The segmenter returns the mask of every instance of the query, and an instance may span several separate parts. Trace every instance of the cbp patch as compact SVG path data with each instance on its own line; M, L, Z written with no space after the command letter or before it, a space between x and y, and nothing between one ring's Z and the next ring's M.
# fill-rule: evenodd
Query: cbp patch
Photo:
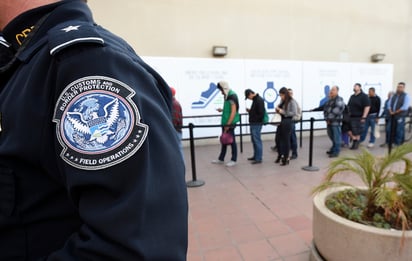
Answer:
M74 167L87 170L103 169L117 164L127 159L137 152L147 137L148 126L140 122L140 115L137 107L131 98L135 95L135 91L122 82L111 78L100 76L89 76L70 83L61 94L56 105L53 121L57 123L56 133L59 142L63 148L60 155L63 160Z

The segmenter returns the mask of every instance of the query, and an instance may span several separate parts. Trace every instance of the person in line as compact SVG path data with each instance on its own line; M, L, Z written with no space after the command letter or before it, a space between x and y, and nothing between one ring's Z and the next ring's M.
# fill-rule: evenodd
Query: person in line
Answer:
M297 143L296 126L296 122L298 122L300 120L301 116L301 110L299 105L296 100L297 99L294 99L297 105L297 113L296 117L293 118L293 122L292 126L290 142L291 144L291 152L292 150L291 160L297 159L298 157L297 149L298 147ZM293 91L290 87L289 89L288 87L289 94L293 99Z
M410 105L410 99L409 95L405 91L405 82L399 82L397 86L396 93L391 96L387 109L391 118L388 123L387 128L387 132L391 133L392 137L390 137L389 142L393 141L393 143L396 147L404 143L405 126L405 119L407 115Z
M226 166L229 167L235 166L237 161L237 146L235 136L235 128L240 119L239 110L239 103L237 94L229 87L228 83L224 81L220 81L217 86L221 93L224 97L224 103L223 108L218 108L217 110L222 113L221 120L222 132L226 132L232 134L233 140L231 147L232 153L230 161L226 163ZM227 149L227 144L221 144L221 151L217 160L213 160L212 163L217 164L223 164Z
M389 112L389 108L390 100L392 96L396 92L390 91L387 95L387 99L385 100L382 113L380 116L380 118L384 118L385 122L385 142L380 145L380 147L385 147L389 144L390 140L390 132L387 127L390 120L391 116Z
M320 100L319 105L318 107L313 110L315 111L322 111L324 106L329 99L330 90L330 86L329 85L325 85L324 88L324 97Z
M341 139L342 139L341 143L341 147L345 148L349 148L350 142L349 129L350 131L350 119L347 105L346 104L343 112L341 130Z
M353 88L354 94L350 98L348 104L348 108L350 120L350 129L348 133L352 140L352 145L350 149L355 150L359 148L361 134L362 134L364 129L365 121L369 112L370 106L370 102L369 98L362 90L361 83L356 83Z
M324 106L324 117L326 121L327 127L327 132L328 136L332 142L332 146L327 152L330 158L337 157L339 156L341 144L341 127L345 105L343 98L339 96L339 87L335 85L331 87L330 92L329 99Z
M182 155L183 159L184 157L182 141L182 135L183 119L182 108L179 102L176 98L176 92L175 88L171 87L172 99L172 121L180 142L179 145L180 151Z
M84 0L1 0L0 5L0 30L9 50L0 54L11 53L13 57L7 61L0 57L0 113L0 260L165 260L186 261L188 237L188 205L184 162L178 149L179 143L172 121L172 95L169 87L159 74L146 64L125 41L100 26L93 20L91 11Z
M380 97L376 94L375 88L371 87L368 91L368 95L370 102L370 109L367 117L365 121L365 126L362 134L360 139L360 143L364 142L367 136L369 128L370 128L370 135L369 142L367 146L369 148L373 148L375 143L376 138L375 135L375 127L379 120L378 116L379 116L381 105L381 101Z
M253 156L247 159L253 164L258 164L262 162L262 156L263 146L261 138L261 132L264 121L265 112L265 108L264 101L259 95L259 94L250 89L245 89L245 98L253 101L250 109L246 109L249 115L249 120L251 136L251 140L253 145Z
M274 163L280 163L281 167L282 166L288 165L290 160L289 156L290 152L290 138L292 129L293 121L293 117L297 115L298 106L295 100L291 97L287 88L283 87L278 91L281 99L281 103L276 107L276 112L280 114L282 118L277 130L278 134L277 134L279 138L277 139L278 145L278 157Z

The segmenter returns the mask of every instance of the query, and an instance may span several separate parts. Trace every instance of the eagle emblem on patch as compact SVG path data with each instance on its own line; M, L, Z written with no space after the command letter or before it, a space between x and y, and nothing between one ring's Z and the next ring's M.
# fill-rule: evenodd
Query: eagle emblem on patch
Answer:
M148 126L140 122L140 114L136 105L131 99L135 94L134 90L125 84L115 79L101 76L90 76L73 81L64 89L57 102L53 121L57 123L56 134L62 149L60 156L67 163L77 168L88 170L94 170L106 168L117 164L125 160L138 151L146 139L148 131Z

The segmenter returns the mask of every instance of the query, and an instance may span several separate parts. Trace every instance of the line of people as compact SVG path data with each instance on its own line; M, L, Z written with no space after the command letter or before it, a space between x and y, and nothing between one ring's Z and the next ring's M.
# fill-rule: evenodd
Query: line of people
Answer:
M358 149L360 144L364 142L369 134L368 148L373 148L376 140L376 133L379 133L378 124L380 118L385 118L386 131L385 142L381 147L387 146L392 141L395 146L401 145L404 141L404 135L405 121L410 105L409 95L405 91L405 82L398 83L396 92L389 92L388 98L385 102L382 114L379 116L381 108L381 100L373 87L369 88L368 95L363 92L361 84L356 83L353 88L354 93L350 98L347 105L344 104L343 98L339 96L339 86L333 86L330 90L328 99L325 104L312 110L314 111L323 111L327 126L327 132L332 144L331 148L326 152L330 157L338 157L340 152L341 146L349 145L350 139L352 143L349 149L354 150ZM391 121L391 117L394 117L394 121Z
M327 127L327 134L333 144L327 152L330 158L338 157L342 147L346 146L353 150L357 150L360 144L364 142L369 134L368 148L373 148L377 138L375 134L379 132L378 123L380 118L385 118L386 131L385 140L381 147L387 146L392 139L395 146L401 145L404 141L404 133L405 121L410 105L409 95L405 91L405 82L399 82L396 92L390 92L386 101L381 116L381 100L374 87L368 88L368 94L364 94L361 83L355 83L353 87L354 92L346 105L339 93L339 87L335 85L329 89L329 94L322 105L311 111L323 111ZM278 124L275 139L275 145L271 149L278 152L275 162L283 166L288 165L291 159L297 159L297 142L295 128L295 123L301 116L301 111L299 105L293 97L293 90L282 87L279 91L281 102L276 108L276 113L282 116ZM228 168L237 164L237 146L235 136L235 128L240 119L239 110L239 101L237 95L229 86L227 82L221 81L216 85L224 97L224 107L217 110L222 113L221 121L222 127L222 133L227 132L233 137L233 141L230 145L232 151L231 160L225 164ZM247 159L253 164L261 164L263 147L261 137L262 125L268 121L263 98L257 93L250 89L245 89L245 99L252 100L252 106L248 109L251 139L253 147L253 155ZM227 150L227 144L222 144L218 159L211 161L216 164L224 164L224 160ZM389 137L391 132L394 137ZM392 116L395 120L391 121Z
M301 112L300 108L293 96L293 90L282 87L279 91L279 95L281 100L280 104L276 108L276 112L282 117L277 127L275 139L278 156L275 162L283 166L288 165L291 159L297 159L297 142L295 128L295 121L300 118ZM240 119L239 112L239 101L237 95L229 86L227 82L222 81L217 84L217 86L224 98L223 108L217 110L222 113L221 121L222 127L222 133L228 133L233 137L233 141L230 145L232 150L231 160L225 164L230 167L236 165L237 159L237 146L235 136L235 128ZM261 132L263 124L267 123L268 118L263 99L259 94L250 89L245 89L245 98L253 101L251 107L247 110L249 117L250 130L253 147L253 155L247 159L253 164L260 164L262 161L262 155L263 147L261 137ZM221 150L218 159L213 160L212 163L217 164L224 164L224 159L226 155L228 144L221 144ZM292 148L292 157L290 157L291 146Z

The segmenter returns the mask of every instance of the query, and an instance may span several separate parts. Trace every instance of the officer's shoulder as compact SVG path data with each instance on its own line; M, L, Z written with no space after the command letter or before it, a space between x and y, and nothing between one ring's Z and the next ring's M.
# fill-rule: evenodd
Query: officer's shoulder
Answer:
M53 56L70 47L78 45L90 45L103 46L105 43L104 37L99 26L96 25L89 22L77 21L69 21L58 25L54 27L48 31L48 43L50 54Z

